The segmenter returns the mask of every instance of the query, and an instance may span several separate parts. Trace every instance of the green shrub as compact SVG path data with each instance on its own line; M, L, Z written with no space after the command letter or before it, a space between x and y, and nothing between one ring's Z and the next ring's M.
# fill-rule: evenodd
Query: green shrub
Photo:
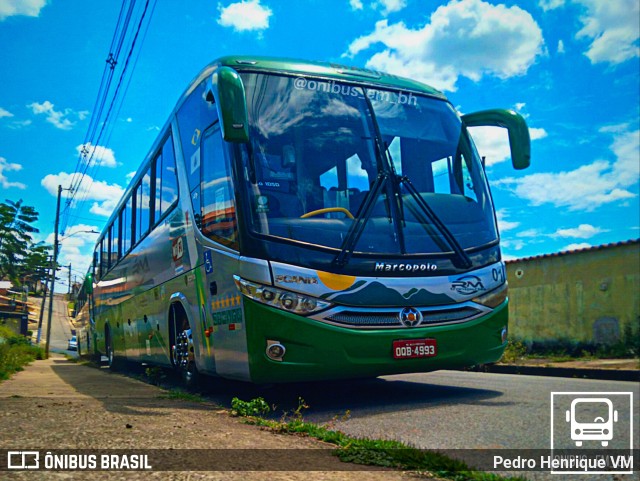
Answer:
M6 380L14 373L22 370L23 366L32 362L35 360L44 359L44 351L39 347L33 346L28 338L16 334L6 327L0 326L0 380Z
M231 403L232 411L232 415L244 417L263 416L269 414L271 410L270 406L267 403L262 397L256 398L249 401L244 401L234 396Z
M501 362L512 363L517 361L524 357L527 353L527 348L524 343L518 340L513 339L509 339L507 346L501 359Z

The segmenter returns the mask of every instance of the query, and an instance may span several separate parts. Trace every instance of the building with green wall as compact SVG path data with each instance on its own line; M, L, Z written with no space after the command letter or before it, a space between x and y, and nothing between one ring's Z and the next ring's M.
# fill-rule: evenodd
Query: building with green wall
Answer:
M526 341L566 340L597 344L612 344L620 340L627 325L637 334L640 316L640 239L623 242L571 251L507 261L507 274L509 285L510 337Z

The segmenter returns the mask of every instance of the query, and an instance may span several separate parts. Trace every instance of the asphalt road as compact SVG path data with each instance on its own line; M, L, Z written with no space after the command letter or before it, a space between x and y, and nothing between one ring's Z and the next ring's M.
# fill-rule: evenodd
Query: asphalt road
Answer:
M287 385L261 389L224 381L214 380L218 385L206 394L223 405L230 405L231 397L236 396L246 400L260 395L275 407L274 418L296 408L301 397L309 407L303 411L306 420L328 424L348 434L359 437L384 438L400 440L416 447L428 449L549 449L551 439L551 392L633 393L633 409L629 404L627 395L609 395L619 412L616 435L617 447L629 448L630 418L634 412L634 426L638 426L640 387L639 383L450 371L441 371L432 373L389 376L363 381ZM555 395L555 448L562 441L566 448L571 441L560 436L566 424L564 414L574 396ZM636 435L633 444L637 449L639 436Z
M63 296L54 295L52 322L51 325L50 348L51 352L67 352L68 341L71 337L71 327L68 320L67 311L67 302ZM48 316L49 300L46 300L43 323L42 341L46 340L46 329Z

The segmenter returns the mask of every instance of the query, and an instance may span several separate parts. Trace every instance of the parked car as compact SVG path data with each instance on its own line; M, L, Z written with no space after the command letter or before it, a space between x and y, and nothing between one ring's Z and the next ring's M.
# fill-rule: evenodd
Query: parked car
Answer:
M78 345L77 338L74 334L68 341L68 345L67 350L73 351L77 351L78 349Z

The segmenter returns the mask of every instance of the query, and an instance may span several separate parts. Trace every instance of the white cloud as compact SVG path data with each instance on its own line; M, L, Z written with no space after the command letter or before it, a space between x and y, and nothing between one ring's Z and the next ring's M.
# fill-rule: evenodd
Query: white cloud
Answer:
M563 54L565 53L565 49L564 42L561 40L558 41L557 49L557 53L559 54Z
M33 17L38 17L41 9L46 5L47 0L0 0L0 21L8 17L13 16L21 15Z
M263 30L269 28L269 19L273 13L271 9L260 4L260 0L249 0L230 4L226 7L219 6L220 16L218 19L219 24L226 27L231 27L237 31L248 31Z
M551 236L553 237L572 238L587 239L604 232L608 232L608 230L593 226L589 224L580 224L577 228L559 229Z
M517 233L516 236L520 238L537 238L545 236L545 234L544 234L537 229L528 229Z
M66 130L70 130L76 123L67 118L72 115L77 116L81 121L84 117L83 112L77 113L70 109L64 109L64 111L56 111L54 108L54 104L47 100L40 104L36 102L27 105L35 115L46 115L46 121L50 123L59 129Z
M94 146L90 143L78 145L76 148L78 155L82 155L84 148L87 156L83 156L83 161L91 166L99 165L101 166L114 168L118 166L115 157L114 151L110 148L102 146Z
M525 242L519 239L515 240L503 239L501 241L501 247L516 250L521 250L526 244Z
M510 148L508 138L508 133L506 129L498 127L470 127L469 130L475 143L480 156L486 157L486 165L489 166L497 164L511 158ZM529 130L531 141L546 138L547 132L542 128L530 128Z
M565 0L539 0L538 4L542 10L546 12L546 11L555 9L564 6L565 2Z
M375 6L381 8L383 16L389 15L387 14L395 12L402 10L406 5L406 0L378 0Z
M451 0L448 4L440 7L431 15L430 22L417 29L408 28L402 21L391 25L387 20L377 21L374 32L356 39L351 43L345 56L353 56L378 44L382 44L382 50L374 53L366 63L366 67L418 79L443 90L454 91L458 79L461 75L477 82L483 75L492 75L503 78L524 74L542 52L544 44L541 29L529 13L517 6L493 5L481 0Z
M640 131L631 132L619 132L614 134L611 150L616 159L612 163L606 160L598 160L570 171L531 174L520 178L507 178L494 181L494 185L509 188L517 196L528 201L534 206L550 203L558 207L565 207L572 211L580 210L590 212L602 205L638 196L627 189L637 184L640 173L640 167L638 161L640 157Z
M74 271L85 273L92 261L92 252L99 234L99 229L96 225L78 224L73 226L68 227L66 231L59 236L60 245L59 258L59 263L64 266L72 264L72 276ZM54 233L50 233L47 237L44 242L51 245L53 244L55 238ZM66 279L66 276L62 278Z
M349 0L350 5L353 11L354 10L363 10L363 4L361 0Z
M119 184L112 184L102 181L97 181L85 174L75 198L83 198L89 201L94 201L90 209L90 212L97 215L108 217L113 213L117 204L124 193L124 189ZM74 174L62 172L58 174L49 174L42 179L41 184L52 196L57 196L57 191L58 185L69 186L75 178ZM63 191L62 196L66 198L71 194L67 191Z
M637 42L640 37L640 3L636 0L616 0L612 1L592 0L573 0L585 7L586 11L580 19L584 26L576 35L577 39L586 38L591 40L591 44L585 54L593 64L601 62L616 64L640 56L640 49Z
M32 124L32 120L25 120L21 121L15 120L8 124L7 127L8 127L15 130L18 129L28 126Z
M499 209L496 213L499 228L500 232L504 232L516 228L520 225L520 222L516 222L505 220L508 215L506 209Z
M4 189L8 189L14 187L20 189L26 189L26 185L22 183L18 182L9 182L4 172L17 171L22 170L22 165L15 163L9 163L4 157L0 157L0 185Z
M5 109L0 107L0 118L9 117L13 117L14 115L10 112Z
M571 251L584 249L593 247L592 246L592 245L588 243L573 243L568 245L561 249L559 250L562 251Z

